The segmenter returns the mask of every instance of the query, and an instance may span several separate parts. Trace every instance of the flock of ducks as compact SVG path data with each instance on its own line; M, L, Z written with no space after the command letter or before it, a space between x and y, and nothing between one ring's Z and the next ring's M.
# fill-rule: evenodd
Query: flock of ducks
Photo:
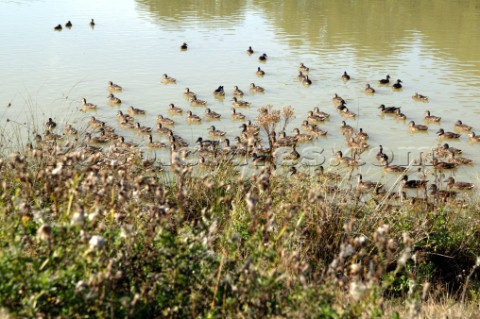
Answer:
M260 117L266 118L273 115L274 111L266 107L259 108L259 118L250 120L238 110L251 107L251 103L242 99L245 94L238 86L234 86L231 92L232 97L231 120L243 122L233 144L227 137L227 132L218 129L212 124L206 133L208 139L199 135L194 146L173 131L179 119L184 117L189 124L220 120L222 115L207 107L208 102L198 98L196 93L189 88L185 88L183 95L193 109L185 109L170 103L163 114L156 114L156 127L143 126L140 122L148 115L146 110L129 106L125 114L119 109L117 113L118 126L145 136L143 142L138 143L126 141L124 136L117 134L114 126L92 116L88 124L90 131L84 134L84 141L87 146L109 145L120 148L134 148L169 149L171 164L182 165L188 156L198 156L198 165L216 167L228 156L229 159L239 156L248 159L255 165L268 164L275 168L279 161L285 161L292 167L299 163L302 157L296 146L301 143L314 143L317 138L329 135L328 131L321 128L322 123L330 118L330 114L316 107L308 112L300 127L293 128L291 136L285 131L277 132L273 131L267 136L261 129ZM369 134L361 128L357 131L343 120L339 126L339 131L345 138L346 144L354 156L345 156L342 151L336 152L335 158L338 163L353 170L362 165L361 154L368 149ZM432 161L422 163L440 173L465 165L470 165L472 161L462 156L462 151L451 147L445 142L432 149ZM398 192L403 195L406 188L425 188L428 183L426 179L412 180L408 178L409 167L393 165L380 144L376 159L386 172L403 174ZM475 135L472 127L458 120L453 128L456 132L447 131L441 127L436 133L440 141L457 140L466 132L470 142L480 142L480 136ZM456 190L469 190L475 187L472 183L457 181L452 177L445 179L447 190L439 189L435 183L430 185L430 192L434 197L451 198L456 195ZM331 101L339 114L345 119L356 118L357 114L349 110L344 99L335 93ZM407 117L398 107L381 104L378 108L381 115L390 116L403 122ZM107 87L109 92L108 101L111 105L121 106L122 100L114 95L123 91L123 87L109 80ZM373 190L377 192L383 188L381 182L365 181L359 173L356 186L359 191ZM311 69L301 62L298 67L298 81L307 86L313 84L308 74ZM391 82L389 74L376 82L380 86L390 86L394 90L402 90L402 83L401 79ZM428 131L429 127L411 120L408 124L408 129L411 133ZM425 123L441 123L441 118L426 110L424 116ZM98 107L83 98L81 107L82 111L96 111ZM266 89L252 82L249 87L250 94L265 93ZM159 82L165 84L176 84L178 80L164 73ZM219 86L211 92L213 96L223 98L227 95L223 86ZM52 135L58 125L50 118L46 125L47 134ZM428 103L430 98L416 92L412 97L413 101ZM78 135L78 130L69 125L64 130L65 135ZM364 90L365 94L374 95L376 91L371 83L367 83ZM339 78L343 81L350 81L351 77L345 70ZM264 77L266 73L259 65L255 73L259 77ZM268 56L264 53L258 57L258 62L267 62ZM199 107L205 108L202 116L193 111ZM155 141L154 135L165 136L165 141ZM245 52L251 56L256 52L250 46ZM186 42L179 47L181 51L189 50ZM295 167L289 172L293 175L299 174ZM181 148L194 147L195 152ZM325 173L322 165L320 172ZM286 149L290 152L279 152Z
M65 28L70 29L74 26L70 20L65 23ZM62 24L58 24L58 25L54 27L54 31L62 31L63 29ZM92 18L89 23L89 26L93 29L95 26L95 22L93 18Z

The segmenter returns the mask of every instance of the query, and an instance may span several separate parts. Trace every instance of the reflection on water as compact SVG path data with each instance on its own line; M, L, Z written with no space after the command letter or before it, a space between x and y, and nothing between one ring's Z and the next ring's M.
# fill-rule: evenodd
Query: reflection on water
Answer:
M294 127L300 127L308 111L316 107L333 115L319 126L328 132L328 137L317 140L314 144L323 148L322 156L329 160L337 150L348 148L339 127L342 120L356 129L363 128L372 136L368 143L374 148L381 144L395 156L396 164L404 164L439 142L435 133L440 127L452 131L455 120L461 119L475 127L480 121L480 60L478 54L480 43L477 32L480 28L479 1L410 1L377 0L361 1L293 1L251 0L247 1L143 0L99 1L90 0L69 3L39 2L0 2L0 27L5 31L0 34L0 106L12 103L0 113L14 122L42 123L50 116L58 122L67 121L79 126L84 125L90 114L79 113L82 97L99 105L95 116L113 123L116 112L132 106L147 109L147 114L140 124L154 127L156 114L168 114L167 107L171 103L203 116L204 109L191 108L182 93L187 86L205 100L213 111L221 114L223 119L214 125L225 132L232 141L239 133L239 124L229 121L233 87L237 85L246 92L244 99L252 103L252 107L241 111L253 121L260 106L271 104L278 108L288 105L294 106L296 117L286 130L291 134ZM206 136L210 122L189 126L183 117L177 118L175 132L193 142L200 136ZM411 119L423 124L423 114L427 109L442 118L441 124L431 124L428 134L408 134L407 124ZM359 115L356 119L345 119L332 107L331 98L334 93L342 95L350 109ZM124 101L118 106L108 105L106 85L109 80L121 84L126 89L117 95ZM408 118L403 122L379 114L379 104L400 106ZM480 163L478 145L467 144L464 134L460 141L452 141L450 145L464 149L466 156ZM297 81L297 67L301 61L310 67L311 87L306 88ZM389 86L379 86L377 81L388 74L403 81L404 89L395 93ZM215 99L211 92L221 84L225 87L226 99ZM72 19L73 29L53 32L54 26ZM430 103L418 103L411 99L415 92L430 96ZM266 88L265 94L251 94L248 89L251 82ZM178 84L162 85L159 80L164 73L176 78ZM376 89L375 95L365 95L363 89L368 82ZM378 169L373 165L362 168L364 174L378 174ZM340 76L346 70L353 78L347 82L340 81ZM270 57L266 63L260 63L257 58L264 51ZM119 127L118 132L132 139L140 138ZM263 78L255 75L258 65L267 72ZM98 23L93 31L87 25L92 17ZM462 168L455 174L466 175L474 169ZM250 56L244 53L251 44L256 52ZM181 52L179 45L186 41L190 49ZM376 149L361 157L375 157ZM301 147L300 152L309 153L308 147Z

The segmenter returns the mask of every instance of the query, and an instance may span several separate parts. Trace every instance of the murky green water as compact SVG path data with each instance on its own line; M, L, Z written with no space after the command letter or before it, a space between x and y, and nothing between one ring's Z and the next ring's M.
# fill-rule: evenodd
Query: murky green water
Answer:
M367 161L378 151L375 147L381 144L395 157L394 163L403 164L440 142L435 134L440 127L452 132L454 123L458 119L473 126L480 135L480 53L480 3L476 1L333 1L189 1L123 1L50 1L0 1L0 112L7 141L19 135L7 132L25 130L24 122L40 128L49 116L61 123L69 122L84 128L90 115L79 112L82 97L99 106L95 116L116 125L115 116L118 109L125 111L130 105L147 110L147 117L139 119L142 125L154 126L157 113L167 115L167 106L172 103L203 116L204 109L190 107L181 92L188 87L206 101L211 109L222 114L223 120L214 123L218 129L225 130L231 140L240 133L239 124L229 121L233 86L237 85L247 93L243 98L252 103L252 108L241 111L254 121L259 107L268 104L278 108L288 105L295 107L296 119L287 129L289 134L305 119L307 111L316 106L331 114L331 119L320 126L329 132L327 137L300 148L300 152L309 152L308 148L322 148L327 164L337 150L348 151L339 127L342 118L330 101L335 92L345 99L351 110L360 115L355 119L346 119L346 123L369 132L372 151L361 156ZM479 182L480 145L470 144L464 133L459 141L447 141L453 146L463 149L465 156L476 160L474 166L460 168L447 174ZM427 109L442 118L441 124L431 124L428 134L408 134L407 126L410 119L423 124L423 114ZM208 122L192 126L186 124L185 119L179 119L174 132L194 142L198 136L207 137ZM378 108L380 104L401 106L408 119L404 122L380 116ZM124 101L120 107L108 105L106 85L111 80L126 88L118 96ZM297 67L301 61L310 67L311 86L306 88L297 81ZM378 86L377 81L387 75L403 81L404 88L396 93L388 86ZM381 178L382 172L377 166L368 164L359 170L375 179ZM222 84L228 94L223 101L213 98L212 91ZM248 87L251 82L266 88L266 94L248 94ZM159 80L164 73L176 78L177 85L162 85ZM415 91L430 97L429 103L419 103L411 100ZM71 20L74 27L54 33L54 26ZM368 82L377 90L374 96L364 95L363 88ZM136 141L145 141L142 137L118 128L119 132ZM350 81L344 82L339 78L345 70L352 76ZM257 59L261 53L268 53L268 62L260 63ZM259 65L267 74L260 79L255 73ZM186 41L190 48L183 53L178 47ZM251 45L256 53L250 56L244 52ZM97 22L95 28L88 27L91 17ZM27 140L32 134L21 136Z

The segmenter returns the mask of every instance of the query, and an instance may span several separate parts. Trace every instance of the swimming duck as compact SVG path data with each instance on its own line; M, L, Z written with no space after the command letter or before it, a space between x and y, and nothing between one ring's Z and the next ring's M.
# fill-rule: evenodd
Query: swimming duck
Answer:
M375 190L381 189L384 185L378 182L367 181L363 181L362 175L360 174L358 174L357 186L357 190L362 191Z
M449 156L449 162L452 163L460 165L468 165L473 163L473 161L464 157L455 157L455 153L450 153Z
M330 114L326 113L327 112L320 111L319 107L314 107L313 111L315 116L316 115L324 118L325 118L325 119L330 117Z
M198 99L197 96L193 96L190 100L191 107L192 106L204 106L208 103L206 101Z
M201 149L206 149L210 148L210 149L218 147L220 144L221 143L217 140L205 140L201 137L198 137L197 141L196 139L196 144L200 144L199 145Z
M397 107L393 106L387 107L383 104L382 104L377 108L380 109L381 113L388 114L392 114L396 113L397 109L400 109L400 107Z
M181 114L183 113L183 109L179 107L177 107L172 103L170 104L169 105L168 111L173 114Z
M126 148L135 148L139 145L133 142L126 142L124 137L122 136L120 136L117 141L116 145L117 147Z
M395 113L395 119L400 120L405 120L407 118L405 114L401 112L401 110L402 109L398 108Z
M172 130L168 128L163 126L162 123L157 123L156 132L160 134L169 135L172 131Z
M102 128L99 129L100 137L107 139L110 141L117 140L119 136L112 131L106 131L106 129L102 127ZM105 128L110 128L108 127L107 127Z
M401 85L402 81L399 79L397 79L397 82L392 85L392 88L395 89L401 89L402 87L402 83Z
M354 130L350 125L347 125L345 121L342 121L342 125L341 123L340 127L343 135L349 136L353 134Z
M205 111L205 117L208 119L219 119L221 118L221 114L215 112L210 110L210 108L206 108Z
M343 81L347 81L351 79L350 74L349 76L345 70L343 74L341 77L341 78Z
M265 75L265 71L263 70L259 67L258 66L256 73L257 76L263 76Z
M165 125L173 126L176 123L173 120L163 116L164 115L157 115L157 120L156 118L157 123L159 123Z
M267 59L267 54L263 53L258 59L259 59L259 61L265 62Z
M309 68L304 65L304 63L300 63L299 68L298 66L298 71L304 73L309 72Z
M472 129L472 127L468 125L464 124L463 123L461 120L457 120L454 125L454 129L458 131L471 131Z
M344 117L348 118L352 118L357 116L357 114L351 111L346 107L345 106L342 110L341 108L340 114Z
M49 118L45 125L46 125L47 130L53 130L57 126L56 122L53 121L52 118Z
M457 133L451 132L446 132L442 129L444 128L440 128L436 134L437 134L439 138L446 139L456 139L460 138L461 135Z
M95 25L94 19L92 18L89 24L91 28L92 26L92 29Z
M188 47L187 43L184 42L180 47L181 50L187 50L188 48Z
M423 95L416 92L415 95L412 96L412 99L416 101L424 102L428 102L429 100L429 98L428 97Z
M332 103L336 105L343 104L347 103L345 101L345 100L336 93L334 93L334 97L332 99Z
M401 181L401 189L406 188L410 188L414 189L419 188L423 188L427 186L428 180L409 180L407 175L404 175Z
M65 27L70 28L73 26L73 25L70 20L65 24Z
M243 91L238 88L238 86L234 86L233 94L234 95L232 96L243 97L244 93Z
M249 47L246 51L247 54L250 55L254 53L254 51L250 45Z
M363 140L367 140L369 137L369 136L365 131L364 133L363 128L358 129L360 130L356 134L357 139ZM381 145L380 146L381 148Z
M309 134L300 133L300 131L298 128L294 128L293 131L295 140L298 142L307 142L313 140L313 136Z
M310 80L308 75L305 75L305 77L302 82L303 85L308 86L312 84L312 81Z
M464 153L462 151L462 150L456 148L450 147L448 143L444 143L444 144L437 147L433 149L434 153L439 157L450 156L450 154L454 154L456 155Z
M357 140L353 137L349 137L347 140L347 144L350 148L360 150L364 150L368 148L370 146L364 142L360 140Z
M375 93L375 89L370 86L370 84L366 84L364 91L365 93L369 94L373 94Z
M201 122L201 118L197 115L193 114L191 111L187 111L187 118L186 116L187 121L192 122Z
M321 129L316 125L309 125L309 132L314 136L323 136L327 135L328 131L325 131Z
M454 163L446 162L439 161L437 158L433 158L432 163L432 167L433 165L434 169L441 169L439 170L448 169L453 169L458 167L458 164Z
M61 31L62 30L62 26L63 25L59 24L53 28L55 29L53 30L57 31Z
M97 119L93 116L92 116L89 121L89 126L93 128L98 128L103 127L101 126L105 124L106 123L102 121Z
M403 173L407 171L408 169L409 168L397 165L389 165L388 161L386 161L382 160L383 167L384 171L394 173Z
M221 137L225 135L226 133L226 132L216 129L215 126L212 125L209 129L208 132L209 135L213 137Z
M116 97L112 94L109 94L108 98L109 102L109 103L114 104L121 104L122 102L120 98Z
M322 117L318 115L315 115L313 111L308 111L307 115L307 119L309 122L318 123L325 121L327 119L324 117Z
M441 119L442 118L437 116L431 115L429 110L427 110L426 112L425 110L424 117L425 121L432 122L440 122Z
M435 198L439 199L443 199L454 198L457 194L458 193L454 191L444 190L438 190L438 188L436 184L431 184L429 190L431 191L430 194L432 196Z
M381 84L387 84L391 81L389 81L390 77L388 74L385 79L381 79L378 81L380 85Z
M224 97L225 95L224 87L223 86L219 86L215 91L214 89L213 95L219 97Z
M384 152L383 154L383 146L381 145L379 145L379 150L377 154L376 153L376 158L379 162L383 162L388 163L388 154L387 156Z
M287 136L285 132L283 131L279 133L279 137L277 139L276 134L274 130L271 134L272 145L275 147L281 147L290 146L294 145L297 141L295 137L293 136Z
M188 143L181 137L179 135L175 135L172 130L168 135L170 143L172 144L172 146L174 145L181 148L182 147L188 147Z
M127 111L131 116L138 115L145 115L146 113L146 111L142 109L136 108L132 106L130 106Z
M263 87L257 86L253 83L251 83L249 88L251 92L258 93L262 93L266 90Z
M176 79L168 76L167 74L163 74L161 81L161 82L165 84L169 84L176 83Z
M134 129L135 127L134 123L129 121L124 120L120 122L120 126L125 129Z
M447 187L450 188L462 190L469 190L474 188L474 184L473 183L465 182L455 182L455 179L452 177L450 177L443 181L447 183Z
M82 98L82 103L83 101L82 108L84 111L89 110L97 110L97 105L91 103L87 103L86 99L84 98Z
M144 126L141 126L139 122L138 121L135 125L135 128L138 133L150 133L152 132L152 128Z
M349 166L358 166L359 164L360 163L356 160L352 158L343 156L343 154L341 151L337 151L336 154L337 160L341 163L345 164Z
M408 126L410 131L426 131L428 130L428 126L419 124L415 124L415 122L414 121L410 121Z
M167 146L167 144L160 142L154 142L151 134L148 134L148 141L146 145L151 148L153 149L157 149L166 148Z
M283 157L284 160L297 160L301 157L300 153L296 150L296 144L293 144L292 147L292 151Z
M123 89L120 85L116 84L111 81L109 81L108 84L108 89L111 91L122 91Z
M231 115L232 119L237 120L243 120L247 117L241 113L237 112L235 108L232 108L231 111Z
M85 138L87 143L90 144L90 143L95 144L105 144L109 142L110 141L106 138L102 137L92 137L90 133L88 132L86 133L85 134Z
M232 102L233 100L233 106L236 107L249 107L250 105L250 103L246 101L240 100L237 99L237 97L233 97Z
M305 80L305 76L300 70L299 73L297 77L298 80L302 82Z
M183 94L185 98L189 99L197 95L194 92L190 91L190 90L187 86L187 89L186 87Z
M78 134L78 130L74 128L71 124L69 124L65 127L64 131L66 135L75 136Z
M468 134L469 140L469 141L474 142L480 142L480 136L476 135L475 132L472 132Z

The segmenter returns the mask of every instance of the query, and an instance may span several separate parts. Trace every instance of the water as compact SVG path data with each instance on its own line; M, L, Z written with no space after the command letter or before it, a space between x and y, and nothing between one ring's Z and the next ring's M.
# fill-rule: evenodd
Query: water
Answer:
M310 153L312 148L321 148L327 165L333 165L332 157L336 150L348 151L339 127L342 119L330 101L334 92L345 98L350 109L360 115L354 120L346 119L346 123L369 132L372 151L361 156L368 163L359 170L374 179L382 178L382 171L372 162L380 143L394 157L394 164L405 164L440 142L435 134L440 127L452 132L454 122L460 118L480 133L480 42L477 33L480 28L480 3L476 1L342 1L201 1L89 0L64 2L50 1L0 1L0 112L6 141L19 136L8 132L21 130L23 140L32 139L26 127L40 127L50 117L61 123L68 122L84 128L89 116L93 115L114 125L117 109L125 111L130 105L147 110L147 116L138 120L144 125L154 126L157 113L166 115L170 102L203 116L203 108L191 108L181 94L187 86L208 102L209 107L224 118L213 125L225 131L231 140L240 133L239 123L230 121L231 93L235 84L247 93L243 99L252 103L252 108L241 111L254 121L259 107L268 104L278 108L290 105L295 108L296 118L287 129L288 134L305 119L307 111L316 106L331 114L331 119L320 126L329 132L327 137L299 148L300 153ZM477 163L446 174L478 183L479 145L468 143L464 133L459 141L448 141L450 145L463 149L466 156ZM175 132L193 143L199 135L207 138L208 120L199 125L189 125L179 117ZM427 109L442 118L441 124L431 124L428 134L409 134L407 128L409 119L423 124L423 114ZM408 119L404 123L379 114L379 104L401 106ZM124 101L120 107L108 105L106 85L110 80L123 86L124 92L116 94ZM405 87L397 93L376 83L387 75L403 81ZM300 61L310 67L311 87L303 87L296 78ZM82 97L99 106L98 112L85 114L79 111ZM223 101L213 98L212 91L220 85L224 86L228 96ZM248 85L253 82L266 88L266 94L248 94ZM159 80L164 73L176 78L177 85L162 85ZM417 103L410 97L416 92L429 96L430 103ZM120 133L139 143L146 139L118 127ZM53 31L55 25L72 20L73 28ZM364 95L363 88L368 82L378 91L372 96ZM263 79L254 75L258 65L268 73ZM352 81L344 82L339 78L345 70L352 76ZM257 59L261 53L268 53L268 62L260 63ZM244 53L249 45L256 51L251 57ZM186 41L190 48L183 53L178 47ZM95 29L88 26L91 17L96 21ZM169 158L161 150L159 158Z

